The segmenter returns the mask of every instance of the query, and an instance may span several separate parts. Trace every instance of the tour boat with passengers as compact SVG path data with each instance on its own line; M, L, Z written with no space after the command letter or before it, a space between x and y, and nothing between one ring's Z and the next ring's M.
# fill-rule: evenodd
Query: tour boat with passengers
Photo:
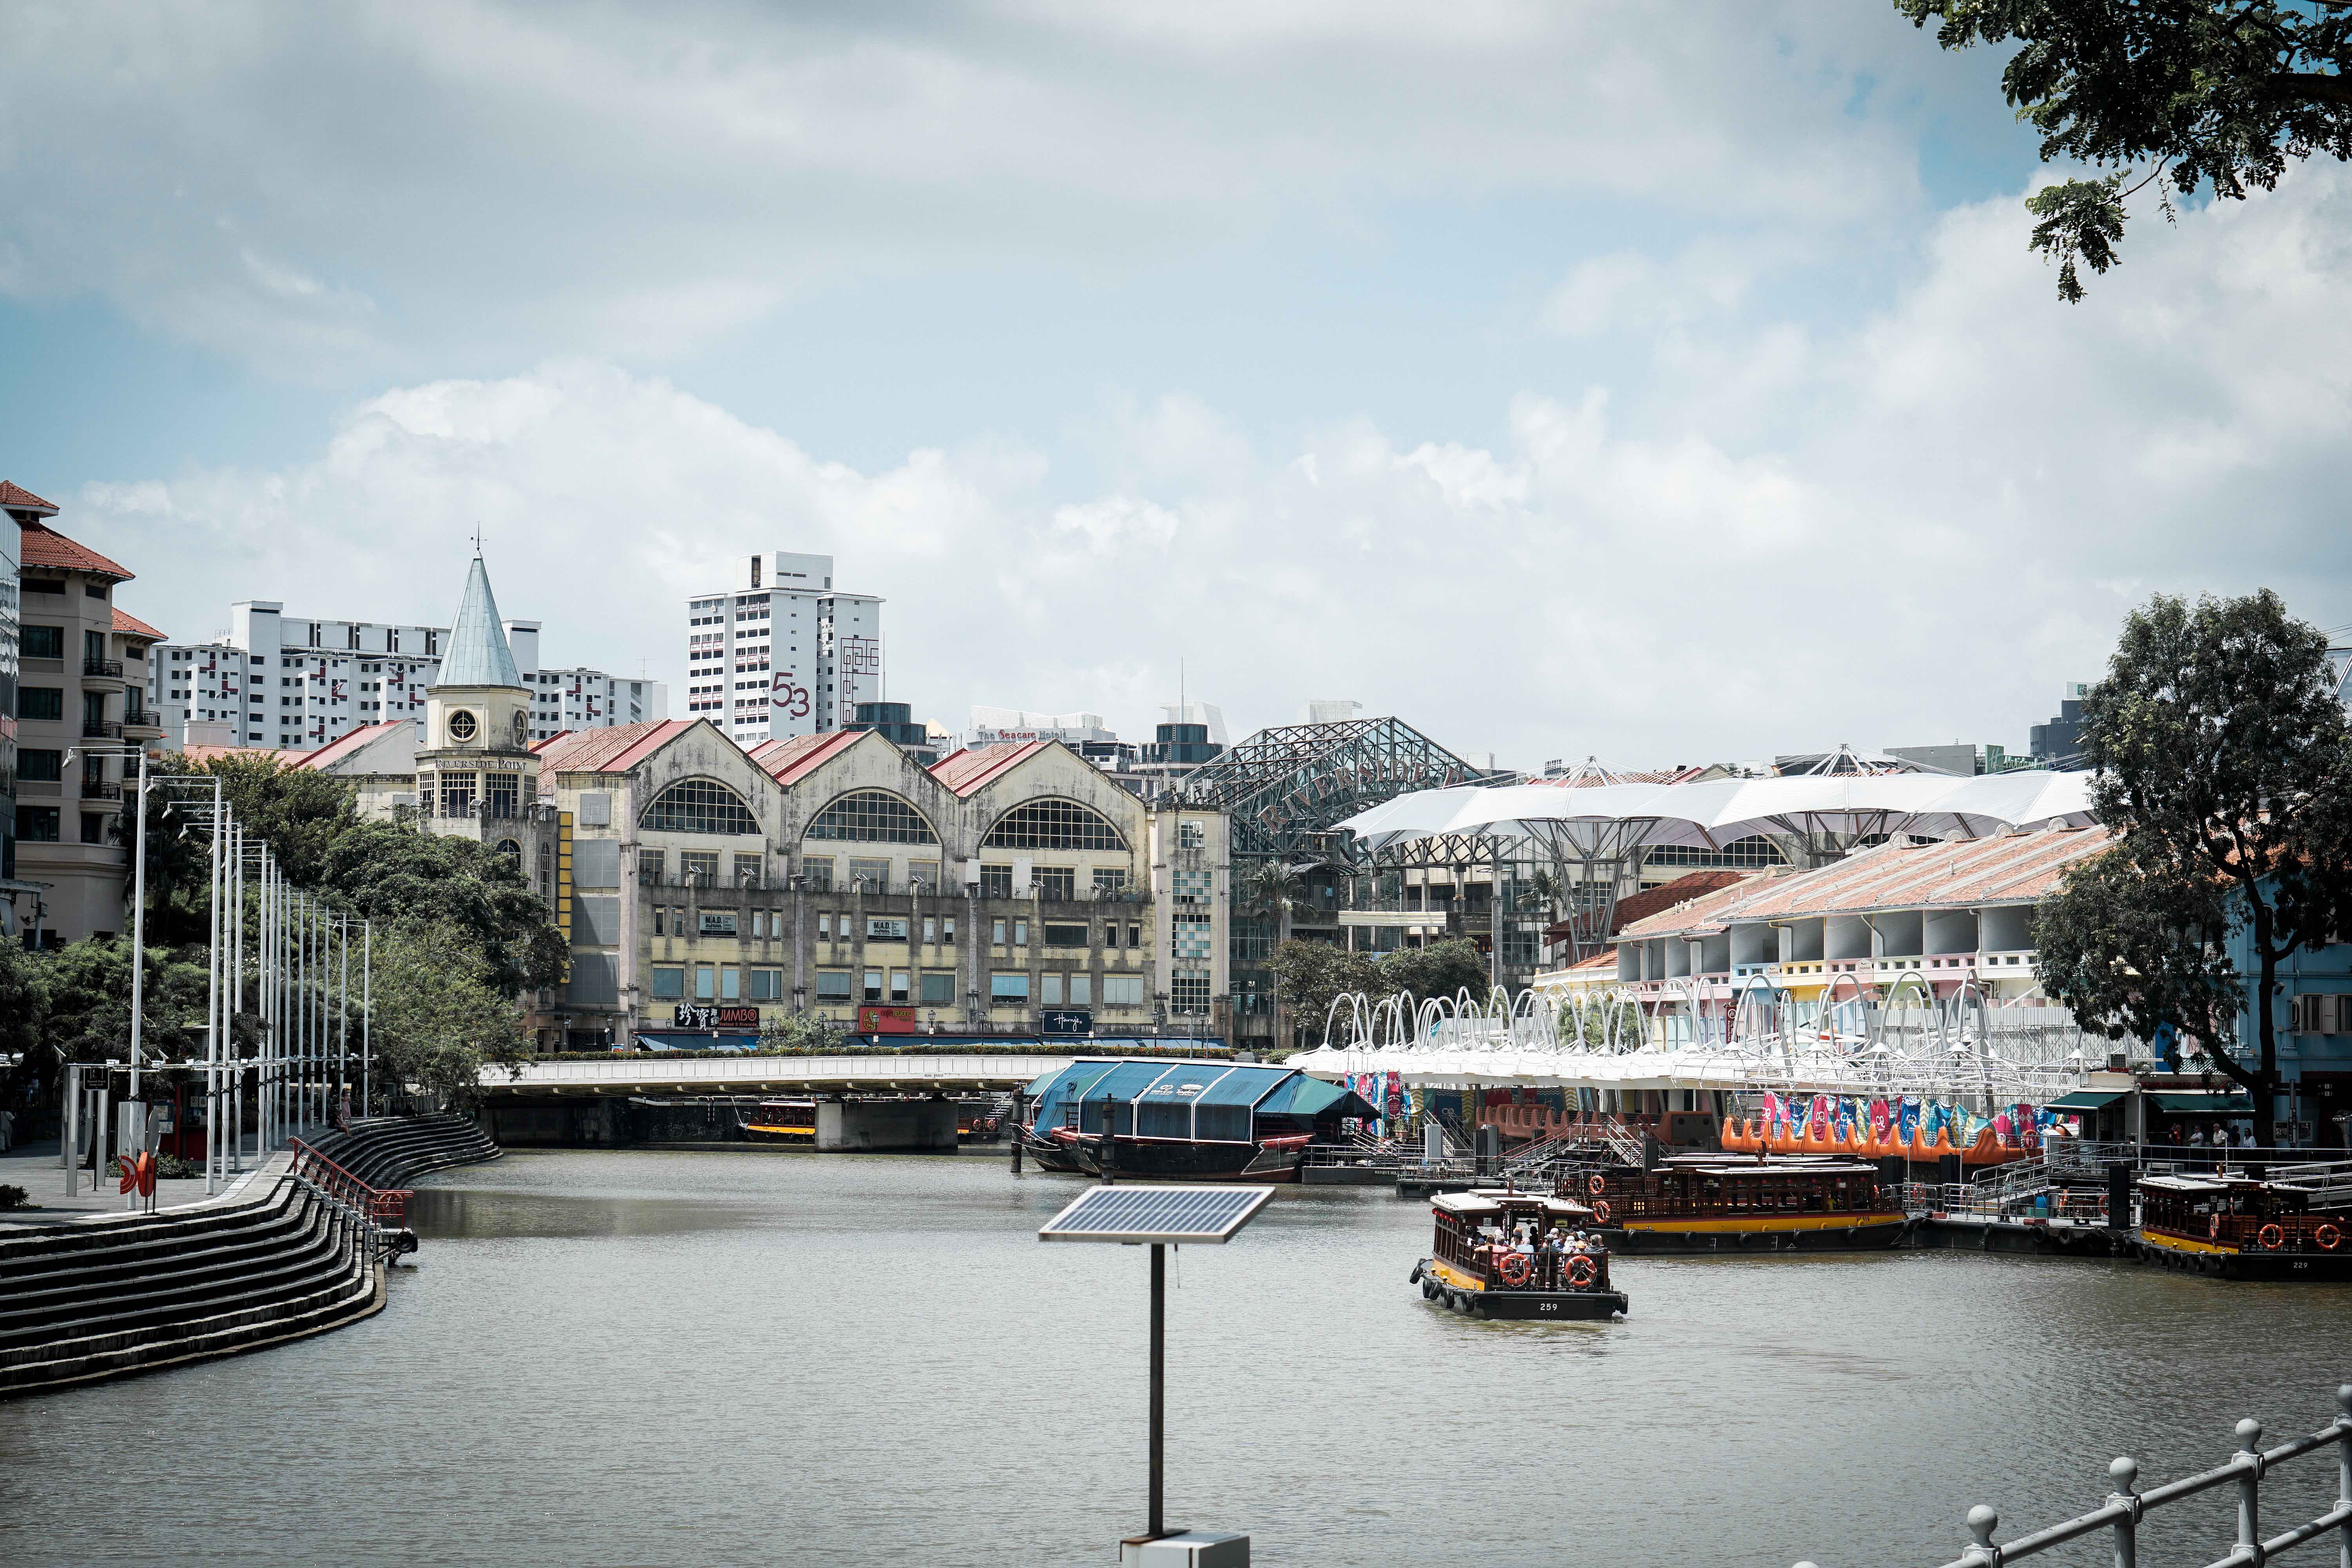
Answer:
M754 1110L740 1121L744 1138L751 1142L814 1144L816 1115L814 1100L768 1100L760 1101Z
M1612 1249L1624 1254L1706 1253L1731 1251L1848 1251L1892 1247L1907 1234L1912 1222L1902 1205L1900 1189L1873 1163L1850 1159L1717 1153L1665 1155L1648 1170L1619 1165L1571 1166L1558 1181L1559 1194L1591 1205L1601 1236Z
M1608 1251L1592 1234L1593 1210L1554 1195L1481 1189L1439 1194L1431 1200L1435 1226L1432 1255L1417 1263L1408 1281L1420 1284L1424 1298L1474 1317L1567 1321L1622 1317L1629 1310L1629 1298L1610 1285Z
M2234 1279L2336 1282L2352 1279L2352 1211L2315 1209L2310 1187L2223 1173L2216 1175L2152 1175L2140 1178L2137 1236L2144 1259L2168 1268Z
M1023 1091L1031 1111L1015 1127L1024 1152L1047 1170L1160 1181L1295 1182L1308 1144L1339 1142L1348 1120L1370 1121L1380 1112L1349 1089L1278 1066L1162 1058L1082 1059L1041 1076Z

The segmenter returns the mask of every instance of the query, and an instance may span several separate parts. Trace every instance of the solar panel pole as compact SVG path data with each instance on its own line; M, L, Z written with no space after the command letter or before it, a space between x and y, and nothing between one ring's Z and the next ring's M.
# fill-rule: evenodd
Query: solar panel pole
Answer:
M1164 1383L1164 1329L1166 1264L1164 1243L1151 1243L1150 1284L1148 1537L1157 1540L1163 1534Z

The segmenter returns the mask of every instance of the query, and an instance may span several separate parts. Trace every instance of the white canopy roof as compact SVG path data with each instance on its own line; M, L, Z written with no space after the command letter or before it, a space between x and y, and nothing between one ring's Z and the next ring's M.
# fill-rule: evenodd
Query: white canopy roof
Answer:
M1372 848L1446 834L1528 836L1549 824L1648 824L1638 841L1646 845L1701 844L1716 847L1755 834L1855 831L1979 836L2010 827L2090 825L2089 773L2030 771L1962 778L1920 773L1854 776L1817 775L1670 784L1625 784L1570 789L1544 784L1454 787L1403 795L1339 823Z

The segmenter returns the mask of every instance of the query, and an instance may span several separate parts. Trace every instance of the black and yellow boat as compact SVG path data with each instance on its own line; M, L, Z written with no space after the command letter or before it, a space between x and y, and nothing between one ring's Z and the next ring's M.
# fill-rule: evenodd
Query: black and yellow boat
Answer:
M1902 1206L1900 1191L1874 1163L1834 1157L1747 1155L1717 1152L1669 1156L1649 1170L1621 1166L1573 1169L1559 1179L1559 1194L1591 1205L1601 1237L1613 1251L1632 1255L1739 1252L1872 1250L1893 1247L1908 1234L1912 1221Z
M1435 1228L1432 1255L1417 1263L1408 1281L1420 1284L1424 1298L1469 1316L1512 1320L1586 1321L1624 1316L1630 1299L1610 1286L1608 1251L1591 1237L1591 1209L1555 1196L1483 1190L1439 1194L1432 1200Z
M2138 1181L2139 1212L2137 1233L2143 1260L2175 1269L2232 1279L2340 1282L2352 1279L2352 1212L2314 1209L2310 1188L2242 1175L2150 1175Z
M815 1102L812 1100L774 1100L760 1101L755 1110L742 1119L740 1125L744 1137L753 1142L814 1144L815 1138Z

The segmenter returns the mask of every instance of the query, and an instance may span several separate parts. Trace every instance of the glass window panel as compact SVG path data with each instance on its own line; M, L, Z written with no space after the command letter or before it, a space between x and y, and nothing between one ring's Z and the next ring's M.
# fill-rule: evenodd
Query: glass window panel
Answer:
M997 1001L1026 1002L1029 995L1029 976L1024 973L992 973L991 978L991 999Z
M839 970L819 970L816 978L816 995L819 1002L848 1002L852 995L852 976L849 972Z
M1085 973L1072 973L1067 980L1068 994L1067 998L1069 1005L1076 1006L1091 1005L1091 976Z
M757 821L740 796L721 784L709 779L688 779L669 786L649 806L641 825L650 830L719 835L749 835L760 832Z
M1063 1005L1063 976L1057 973L1047 973L1040 977L1040 1001L1043 1005L1056 1006Z
M684 970L682 966L656 966L652 969L652 997L656 1000L682 1000L684 995Z
M983 841L983 847L1025 849L1076 850L1081 849L1124 850L1129 847L1116 827L1100 814L1073 800L1052 798L1024 803L1001 817Z
M740 972L737 966L729 965L719 968L719 1001L733 1002L741 1000Z
M1076 898L1076 872L1074 868L1035 868L1033 873L1037 896L1043 899L1067 901Z
M955 1000L955 977L951 973L928 972L919 975L919 994L921 1002L926 1005L952 1005Z
M866 971L864 974L863 996L865 1001L870 1003L880 1003L883 999L883 973L877 971Z
M909 1000L909 973L902 970L892 970L889 975L890 1002L894 1005L905 1005Z
M695 994L698 1001L709 1002L714 1000L715 985L715 976L713 965L697 965L695 972Z
M882 790L855 790L833 801L820 811L804 832L804 838L861 842L938 844L938 837L921 814L905 801Z

